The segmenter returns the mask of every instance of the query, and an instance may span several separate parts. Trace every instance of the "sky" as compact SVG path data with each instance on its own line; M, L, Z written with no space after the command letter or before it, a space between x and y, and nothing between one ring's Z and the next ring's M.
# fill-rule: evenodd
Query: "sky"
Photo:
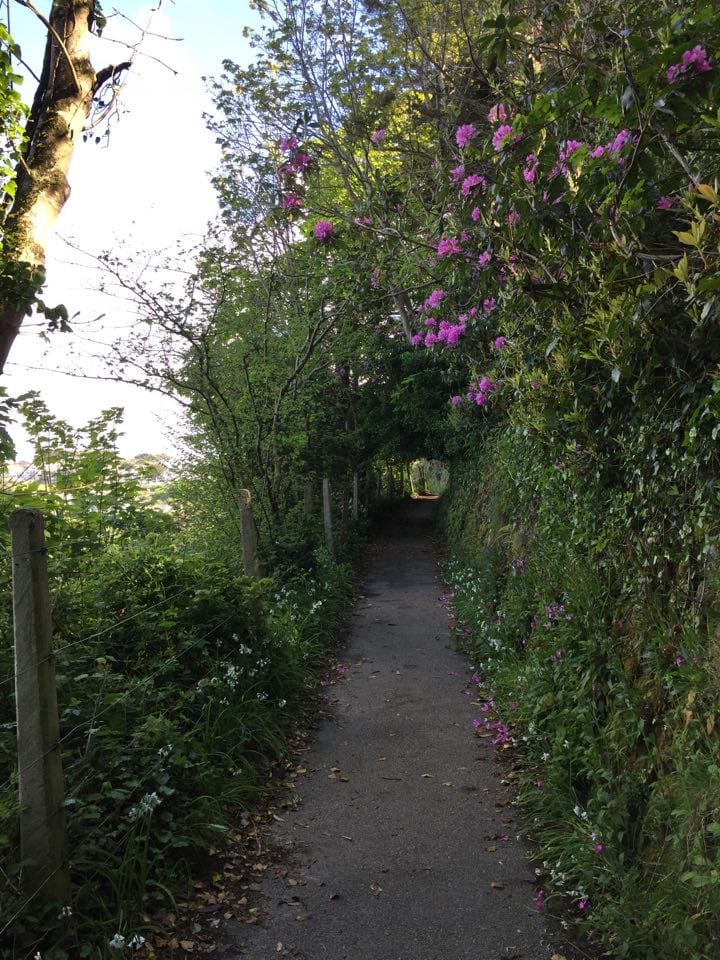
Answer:
M258 24L246 0L164 0L159 12L136 0L126 0L118 10L105 0L102 5L110 21L105 35L136 39L139 32L132 22L145 23L152 14L151 31L128 77L122 96L121 114L107 145L81 144L76 150L69 176L72 191L47 254L48 281L43 298L47 304L65 303L71 315L79 311L72 334L52 334L49 345L39 336L41 329L30 317L13 347L2 382L12 397L31 389L38 390L53 414L78 427L112 405L125 407L125 434L120 443L121 454L130 457L142 452L173 453L172 432L177 430L178 408L172 400L129 386L91 378L103 370L93 356L103 350L102 340L115 337L117 329L134 324L134 317L122 303L98 292L100 277L92 261L81 256L76 249L97 255L107 250L139 263L148 262L156 252L171 251L179 241L197 242L217 210L209 176L219 160L218 149L202 118L212 105L202 77L220 75L223 58L245 63L251 54L242 28ZM10 0L13 34L22 47L23 59L40 72L45 30L33 15ZM120 45L101 40L92 56L95 68L127 59L127 51ZM12 429L20 460L30 457L30 448L21 430ZM26 100L33 94L31 80L22 89ZM45 14L51 5L47 0L37 6ZM85 377L67 376L69 370L82 373ZM101 324L88 322L104 314Z

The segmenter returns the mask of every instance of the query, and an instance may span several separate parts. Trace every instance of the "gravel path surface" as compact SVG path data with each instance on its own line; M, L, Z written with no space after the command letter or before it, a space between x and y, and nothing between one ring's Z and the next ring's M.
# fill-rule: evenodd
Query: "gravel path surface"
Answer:
M323 723L306 754L307 773L297 779L302 803L275 827L274 842L287 849L287 870L273 870L263 884L263 909L271 916L266 925L236 927L236 945L227 955L236 960L268 960L279 957L315 960L543 960L552 954L541 917L533 907L533 878L523 843L516 838L518 825L492 744L475 736L471 719L478 713L467 690L468 662L452 649L447 612L437 600L442 593L432 535L435 505L431 500L407 503L393 524L386 528L369 565L342 660L348 673L328 690L333 718Z

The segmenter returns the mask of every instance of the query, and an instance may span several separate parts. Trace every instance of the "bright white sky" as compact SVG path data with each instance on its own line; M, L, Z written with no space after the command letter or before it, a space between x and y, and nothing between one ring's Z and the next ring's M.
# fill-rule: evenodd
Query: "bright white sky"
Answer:
M108 147L83 144L77 149L70 175L72 194L60 218L58 232L48 253L48 283L44 299L47 304L64 303L72 314L80 310L75 334L52 336L49 347L39 336L32 318L15 343L2 382L13 397L29 389L38 389L53 413L78 427L111 405L125 407L125 436L121 442L121 454L172 452L171 431L178 412L171 400L125 385L68 376L58 371L78 369L90 375L100 370L92 358L98 347L85 341L99 336L84 330L83 323L105 313L106 337L113 338L112 329L132 321L125 308L94 290L99 279L93 270L76 265L79 258L63 239L95 255L107 249L134 260L148 251L171 250L184 236L198 238L217 209L208 173L216 167L219 154L212 135L206 130L201 115L212 107L201 77L219 75L223 58L246 63L250 51L242 27L257 24L257 16L248 10L247 0L165 0L159 12L153 13L152 32L181 40L176 42L155 37L147 38L143 51L171 66L177 75L148 56L139 56L125 86L121 121L114 126ZM38 73L42 62L43 29L34 17L10 0L13 32L22 47L23 57ZM118 45L103 41L92 58L96 68L126 59L128 52ZM137 23L146 22L151 7L136 0L124 0L121 12ZM114 16L106 34L136 37L138 32L119 16ZM13 432L19 459L29 458L31 450L18 428ZM51 2L35 3L45 13ZM104 1L106 15L115 9Z

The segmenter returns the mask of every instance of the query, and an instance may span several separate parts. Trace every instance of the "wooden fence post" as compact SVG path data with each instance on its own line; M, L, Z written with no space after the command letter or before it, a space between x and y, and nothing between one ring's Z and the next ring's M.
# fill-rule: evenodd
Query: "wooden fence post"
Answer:
M257 532L251 508L251 491L244 489L238 493L238 502L241 518L241 532L244 572L246 576L256 580L259 576L259 568L257 550Z
M353 493L352 516L354 521L357 522L359 517L359 478L358 473L356 470L353 474Z
M22 871L23 889L29 895L38 894L43 900L67 905L70 901L70 885L66 854L64 793L50 605L47 561L42 514L38 510L16 509L9 518L12 537L13 597L15 668L21 858L25 864Z
M330 486L328 478L324 478L322 483L323 497L323 511L325 538L326 546L331 556L334 556L334 548L332 526L332 514L331 509Z
M306 517L311 517L313 510L313 482L308 480L304 482L303 495L304 512Z

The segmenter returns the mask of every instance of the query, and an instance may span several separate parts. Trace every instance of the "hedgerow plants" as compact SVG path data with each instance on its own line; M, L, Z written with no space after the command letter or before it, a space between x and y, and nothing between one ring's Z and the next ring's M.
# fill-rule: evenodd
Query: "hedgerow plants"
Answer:
M713 957L718 913L716 836L719 810L715 799L720 756L714 724L720 705L716 676L715 640L697 628L695 608L668 610L663 598L646 593L641 565L634 580L629 571L628 541L597 549L597 537L609 520L603 503L608 494L581 471L551 462L539 443L514 430L490 437L474 469L455 470L447 521L458 551L447 572L455 587L454 604L472 634L461 637L510 732L524 771L518 801L525 815L528 835L536 842L540 878L537 905L560 914L564 923L588 932L621 958ZM707 602L716 610L717 596Z
M43 410L43 428L36 435L36 479L5 480L6 508L22 503L40 508L46 516L54 621L54 639L71 889L70 903L49 905L22 888L18 830L17 767L13 697L4 697L0 725L0 829L6 854L0 889L0 955L7 958L38 954L47 960L75 957L112 957L150 941L155 911L186 895L192 874L210 848L220 848L238 812L260 797L270 764L286 750L319 687L318 673L341 620L349 596L351 569L316 550L307 569L251 581L181 534L175 516L151 505L141 482L119 458L114 444L120 415L107 415L113 429L101 437L95 428L89 442ZM0 656L0 680L13 692L13 646L6 643ZM2 598L3 619L11 636L9 579Z

